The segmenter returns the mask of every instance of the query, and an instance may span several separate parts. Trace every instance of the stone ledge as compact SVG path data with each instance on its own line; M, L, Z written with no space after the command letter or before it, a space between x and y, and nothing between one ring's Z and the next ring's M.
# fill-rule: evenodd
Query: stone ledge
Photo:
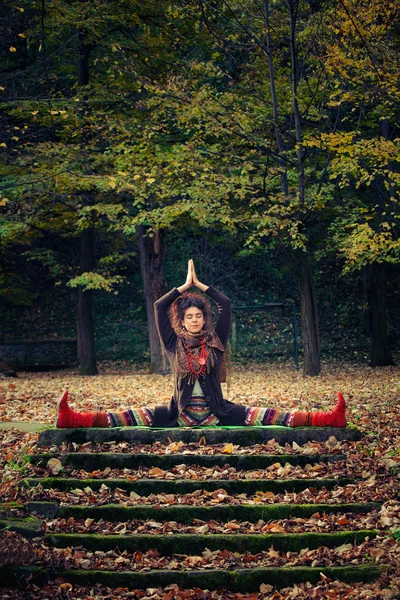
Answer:
M328 478L266 479L210 479L206 480L174 479L148 479L133 481L128 481L124 479L81 479L70 477L51 477L47 478L25 478L21 484L30 488L40 485L45 489L53 489L65 491L75 489L82 489L89 487L94 491L98 491L103 484L111 489L119 488L128 492L133 491L141 496L148 496L152 494L189 494L199 490L213 491L224 488L228 494L241 494L254 495L259 491L265 492L270 491L276 494L288 492L301 492L310 487L318 489L324 488L332 489L336 486L344 486L356 483L356 480L348 478Z
M7 530L13 531L20 534L26 538L33 538L43 536L42 521L31 517L18 519L14 518L6 519L0 519L0 531Z
M152 468L157 467L167 470L181 464L201 466L209 468L228 465L242 470L265 469L276 463L294 465L303 467L307 464L324 463L333 463L346 460L346 455L342 454L237 454L178 454L174 453L161 455L140 453L133 454L126 452L88 452L81 452L61 454L53 453L47 453L31 455L30 460L31 464L42 467L46 467L48 461L52 458L59 458L63 466L70 466L90 472L98 469L103 470L107 467L132 469L147 467Z
M138 504L128 506L117 504L91 505L60 505L55 502L37 501L31 501L26 504L26 510L28 514L49 519L74 517L76 519L92 518L96 520L103 519L108 521L119 522L136 519L143 520L152 519L174 521L181 523L192 523L198 519L208 521L212 519L224 521L234 520L255 522L259 520L283 519L294 516L304 518L308 518L314 514L358 513L365 514L381 508L381 504L372 502L363 503L331 504L291 504L287 503L255 504L232 504L209 506L185 505L175 505L164 507L156 504L142 505Z
M89 586L99 583L111 588L122 587L128 587L132 589L142 589L158 587L165 587L172 584L177 584L181 587L190 588L194 587L211 590L222 588L226 588L234 592L257 592L261 583L268 583L280 588L290 586L300 582L306 582L317 583L321 578L321 573L333 580L349 581L370 581L378 577L387 569L389 565L377 565L368 563L356 566L322 567L281 567L238 569L234 571L226 571L211 569L207 571L193 570L151 570L147 572L83 570L75 569L62 571L35 567L4 567L0 569L0 578L10 585L13 574L14 585L18 583L23 584L23 579L29 577L33 584L42 585L47 581L59 578L69 582Z
M183 534L176 533L172 536L168 534L147 534L109 535L78 533L51 533L45 534L44 539L48 545L59 548L82 546L89 551L101 550L106 551L113 550L118 547L121 552L125 550L132 552L138 550L144 553L155 548L164 556L175 554L193 554L194 548L196 553L201 552L207 548L211 550L221 550L226 549L232 552L244 553L248 552L255 554L264 551L273 546L275 550L297 552L305 548L313 549L323 546L331 548L339 546L346 543L357 544L363 543L367 537L371 539L378 535L378 530L353 530L355 531L288 533L262 534L244 534L235 532L234 534L210 534L202 535L189 533Z
M39 435L38 445L42 447L58 446L65 442L85 443L90 442L96 443L111 442L127 442L133 444L150 444L157 441L167 443L175 441L181 441L185 443L198 442L204 436L208 445L229 442L245 446L262 443L275 439L280 445L296 443L302 445L309 441L326 442L332 435L339 441L358 441L362 438L360 430L353 428L290 428L270 426L263 427L242 427L230 428L226 427L206 428L168 428L160 429L132 427L118 428L57 429L53 428L42 431Z

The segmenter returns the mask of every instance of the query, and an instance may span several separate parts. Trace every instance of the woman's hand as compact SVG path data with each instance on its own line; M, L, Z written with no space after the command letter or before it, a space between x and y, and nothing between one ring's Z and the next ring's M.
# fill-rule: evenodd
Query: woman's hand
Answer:
M194 268L193 261L190 259L188 262L188 268L186 280L185 284L177 288L180 293L184 292L185 291L191 287L194 283L193 278L193 272Z
M194 284L197 288L197 284L200 283L196 273L193 260L191 258L191 264L193 280L193 286Z
M193 283L196 287L202 291L205 291L208 287L199 281L199 280L196 273L193 260L191 260L192 265Z

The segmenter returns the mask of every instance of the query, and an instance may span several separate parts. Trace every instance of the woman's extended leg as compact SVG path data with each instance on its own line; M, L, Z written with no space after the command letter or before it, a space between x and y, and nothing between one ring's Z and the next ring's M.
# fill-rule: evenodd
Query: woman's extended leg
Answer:
M244 424L249 426L266 425L280 425L294 428L303 426L324 427L336 427L341 428L346 427L346 421L345 412L346 406L342 393L337 393L337 406L330 412L316 411L311 412L295 411L285 412L272 408L248 407ZM133 408L118 412L91 412L77 413L68 406L68 394L66 390L58 402L56 427L61 428L112 427L133 426L152 426L153 420L153 411L148 408ZM193 405L188 406L186 410L182 412L178 421L181 426L201 425L205 426L215 425L218 421L216 416L208 410L205 414L203 404L196 405L202 400L195 397Z
M57 417L56 424L57 428L76 428L99 427L113 427L136 426L151 426L153 421L153 412L148 408L135 408L117 412L87 412L79 413L72 410L68 404L68 391L65 391L58 402L57 409Z
M346 420L345 413L346 405L342 393L337 393L337 402L335 408L331 411L327 412L321 411L314 411L310 412L304 411L297 411L285 412L272 408L252 407L248 408L245 421L245 425L253 426L260 425L278 425L290 427L312 426L315 427L337 427L341 428L346 427Z

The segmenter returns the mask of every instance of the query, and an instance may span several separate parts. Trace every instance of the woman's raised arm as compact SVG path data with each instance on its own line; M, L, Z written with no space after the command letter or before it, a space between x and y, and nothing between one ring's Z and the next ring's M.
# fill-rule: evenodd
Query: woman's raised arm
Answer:
M218 319L215 328L215 332L222 343L225 346L228 340L231 322L231 302L225 295L210 287L200 282L197 277L193 261L192 260L193 274L193 284L208 295L211 299L215 301L218 307Z
M154 306L156 326L160 340L166 351L174 352L176 341L177 336L171 324L169 313L169 308L176 299L193 284L193 272L191 262L190 260L188 263L188 270L185 284L177 288L174 288L155 302Z

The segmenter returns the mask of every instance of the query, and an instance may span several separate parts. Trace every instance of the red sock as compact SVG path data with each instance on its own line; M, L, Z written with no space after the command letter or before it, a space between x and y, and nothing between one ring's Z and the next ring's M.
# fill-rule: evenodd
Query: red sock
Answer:
M71 409L68 404L68 391L65 391L58 402L56 426L58 428L83 428L92 427L94 418L96 414L92 412L78 413Z
M337 403L335 407L332 411L328 412L317 411L311 413L311 425L319 427L333 427L342 428L346 427L346 421L345 412L346 406L344 398L342 394L339 391L337 394Z
M291 418L290 426L293 428L300 427L309 426L311 425L311 421L312 413L304 411L293 411Z

